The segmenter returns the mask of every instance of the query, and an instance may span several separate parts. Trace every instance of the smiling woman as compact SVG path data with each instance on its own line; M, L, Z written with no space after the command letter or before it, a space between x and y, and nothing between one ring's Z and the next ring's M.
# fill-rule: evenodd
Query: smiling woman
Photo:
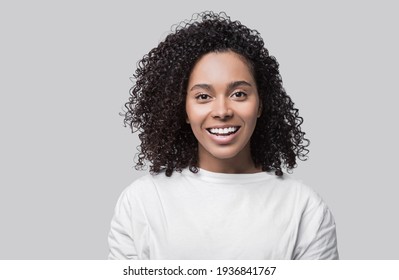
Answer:
M138 130L141 142L137 168L143 167L146 161L150 162L151 173L140 178L127 187L118 200L109 235L110 259L338 259L334 218L321 198L313 190L283 173L282 168L293 169L296 165L296 159L305 159L307 152L308 141L301 130L302 119L292 101L283 88L277 61L268 52L258 32L250 29L222 13L205 12L197 15L189 22L183 22L170 35L139 62L129 100L126 104L125 123L134 131Z

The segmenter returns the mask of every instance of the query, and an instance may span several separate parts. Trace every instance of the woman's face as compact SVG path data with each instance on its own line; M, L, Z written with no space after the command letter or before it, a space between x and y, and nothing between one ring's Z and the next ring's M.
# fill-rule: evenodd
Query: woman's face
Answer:
M208 170L218 172L245 172L254 167L250 152L250 139L253 133L257 119L261 114L260 103L255 80L245 59L241 56L231 51L209 53L203 56L195 65L190 75L187 89L186 104L187 121L190 125L199 145L199 167Z

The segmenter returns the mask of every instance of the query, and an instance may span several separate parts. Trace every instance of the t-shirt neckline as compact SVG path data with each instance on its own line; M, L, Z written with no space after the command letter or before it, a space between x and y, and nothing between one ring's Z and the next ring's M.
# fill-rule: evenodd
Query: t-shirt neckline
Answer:
M205 181L218 183L237 184L241 184L257 182L267 179L271 179L272 175L265 171L253 173L221 173L209 171L204 169L198 168L198 172L196 173L191 172L188 168L183 171L183 174L190 177L194 177L201 180Z

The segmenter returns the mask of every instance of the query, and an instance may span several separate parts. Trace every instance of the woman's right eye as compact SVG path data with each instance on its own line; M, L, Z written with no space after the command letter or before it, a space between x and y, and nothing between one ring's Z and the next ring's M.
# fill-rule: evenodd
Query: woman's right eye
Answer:
M206 100L210 98L211 97L207 94L198 94L195 98L198 100Z

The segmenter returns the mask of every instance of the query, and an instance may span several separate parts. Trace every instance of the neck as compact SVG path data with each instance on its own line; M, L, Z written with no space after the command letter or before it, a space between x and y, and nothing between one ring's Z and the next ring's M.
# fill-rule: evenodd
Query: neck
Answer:
M252 167L247 167L243 168L243 166L233 166L229 164L228 166L226 165L220 165L214 166L209 164L203 165L200 162L199 167L200 168L209 171L217 173L238 174L242 174L249 173L247 174L260 172L263 170L259 167L256 167L253 163Z
M249 145L246 150L245 148L235 156L230 158L220 158L216 157L209 153L203 151L199 153L199 168L209 171L219 173L228 173L232 174L239 173L256 173L262 171L261 167L257 167L254 163L250 154Z

